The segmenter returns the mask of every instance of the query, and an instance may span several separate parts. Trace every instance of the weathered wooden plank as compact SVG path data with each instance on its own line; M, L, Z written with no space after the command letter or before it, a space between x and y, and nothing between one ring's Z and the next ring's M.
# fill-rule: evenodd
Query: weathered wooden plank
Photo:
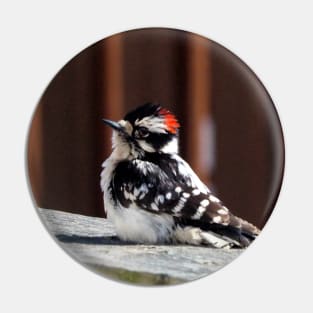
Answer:
M130 282L145 284L169 284L193 280L205 276L218 270L238 256L244 250L223 250L204 247L199 247L184 245L140 245L122 242L115 236L114 227L106 219L90 217L58 211L46 209L39 209L39 213L44 223L59 243L71 256L84 265L99 273L109 277L124 280Z

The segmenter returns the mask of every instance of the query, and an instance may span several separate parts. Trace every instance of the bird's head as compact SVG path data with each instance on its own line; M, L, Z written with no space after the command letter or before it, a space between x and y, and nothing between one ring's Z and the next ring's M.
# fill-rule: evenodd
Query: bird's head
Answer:
M126 114L122 120L115 122L109 120L103 119L104 123L113 128L113 148L118 148L129 149L129 152L133 151L143 155L145 152L152 153L156 152L161 153L178 153L178 135L179 123L174 115L168 110L158 105L147 103Z

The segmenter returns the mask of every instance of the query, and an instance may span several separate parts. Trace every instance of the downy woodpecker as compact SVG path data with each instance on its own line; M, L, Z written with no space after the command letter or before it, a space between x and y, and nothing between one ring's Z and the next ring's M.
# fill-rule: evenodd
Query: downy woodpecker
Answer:
M232 214L229 210L201 181L188 164L178 155L178 130L180 126L175 116L168 110L158 105L148 103L130 112L121 120L117 122L104 119L102 121L113 129L112 144L112 154L104 161L101 176L101 188L103 192L104 204L108 219L114 224L117 235L122 240L138 243L181 243L197 245L206 245L218 248L245 247L259 234L259 229L250 223Z

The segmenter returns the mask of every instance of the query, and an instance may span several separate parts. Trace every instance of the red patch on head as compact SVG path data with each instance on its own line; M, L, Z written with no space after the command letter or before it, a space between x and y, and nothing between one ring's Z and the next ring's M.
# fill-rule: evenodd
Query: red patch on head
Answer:
M166 126L167 131L168 131L173 134L175 134L177 133L177 129L181 126L180 125L176 118L174 114L173 114L168 110L164 108L160 108L158 112L164 119L164 122Z

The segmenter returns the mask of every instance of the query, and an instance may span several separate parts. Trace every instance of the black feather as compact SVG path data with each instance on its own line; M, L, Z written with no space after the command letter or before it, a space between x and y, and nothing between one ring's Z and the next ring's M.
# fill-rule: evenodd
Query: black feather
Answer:
M112 196L113 200L120 203L123 207L127 208L134 202L138 208L157 214L166 213L175 217L175 222L181 226L194 226L206 231L211 231L225 238L229 238L237 242L239 246L245 247L254 239L257 234L257 229L252 225L235 216L225 208L222 202L210 201L205 210L200 218L195 219L194 216L200 206L201 201L210 199L211 192L200 192L196 195L192 194L193 190L198 188L194 186L190 176L182 174L179 168L177 160L170 154L146 153L143 159L128 160L120 162L115 169L111 183ZM184 193L190 196L185 198L182 207L176 210L179 205ZM147 188L144 194L138 191L144 184ZM137 196L129 200L128 194L134 195L137 188ZM182 190L178 192L174 191L178 186ZM170 192L172 197L167 198L166 194ZM219 218L220 222L215 222L215 216ZM163 201L157 200L159 196L163 197ZM224 210L224 214L219 213L220 210Z

